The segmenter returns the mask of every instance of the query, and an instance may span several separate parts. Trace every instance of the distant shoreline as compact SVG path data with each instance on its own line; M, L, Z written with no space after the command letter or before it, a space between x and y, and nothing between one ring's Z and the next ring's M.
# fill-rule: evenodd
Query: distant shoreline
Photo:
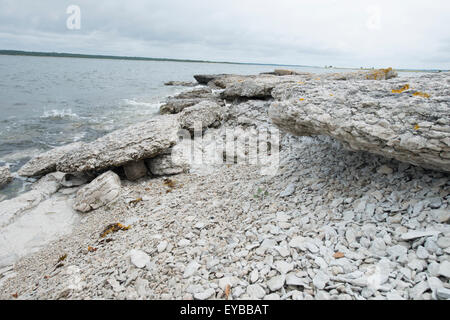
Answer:
M281 64L259 63L236 62L222 61L197 60L189 59L158 58L146 57L121 56L107 55L99 55L83 54L69 53L47 52L26 51L16 50L0 50L0 55L21 56L49 57L72 58L95 59L123 60L146 61L176 62L199 63L225 64L244 65L276 66L285 67L303 67L325 69L334 69L357 70L370 70L375 68L339 67L338 66L332 67L326 67L303 65ZM403 69L393 68L398 71L403 72L446 72L450 70L438 69Z
M274 66L297 67L323 68L316 66L295 65L283 64L275 64L253 63L238 62L218 61L183 59L163 58L141 57L125 56L103 55L80 54L70 53L46 52L23 51L17 50L0 50L0 55L8 55L48 57L76 58L97 59L125 60L149 61L178 62L201 63L227 64L246 65L257 65Z

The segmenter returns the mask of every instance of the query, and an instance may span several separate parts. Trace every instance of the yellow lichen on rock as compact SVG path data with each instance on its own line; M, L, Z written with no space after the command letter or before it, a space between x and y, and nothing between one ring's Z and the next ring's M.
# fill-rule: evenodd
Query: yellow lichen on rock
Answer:
M389 79L393 77L395 73L391 67L387 68L374 70L370 72L366 75L366 79L371 80L378 80Z
M392 89L392 93L401 93L409 89L410 88L409 84L405 84L402 88L398 89Z
M426 98L430 98L430 94L418 91L418 92L413 93L413 96L418 96Z

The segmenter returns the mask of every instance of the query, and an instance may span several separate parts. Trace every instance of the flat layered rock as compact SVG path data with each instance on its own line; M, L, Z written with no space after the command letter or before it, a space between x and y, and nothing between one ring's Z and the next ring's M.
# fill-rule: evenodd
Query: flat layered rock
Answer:
M341 141L349 150L363 150L427 168L450 172L450 73L428 74L417 77L405 77L382 81L357 80L353 81L314 81L292 85L284 84L272 91L275 98L287 100L273 102L269 110L269 115L275 125L292 134L302 136L327 135Z
M5 166L1 167L0 168L0 188L6 185L12 181L13 179L10 172L9 167Z
M285 82L293 82L294 80L292 76L281 76L265 75L261 75L255 78L250 78L243 80L233 81L233 83L225 88L225 90L220 94L223 99L231 100L240 98L249 99L266 99L271 98L271 91L278 85Z
M25 164L18 172L19 176L29 177L33 177L40 176L56 171L56 165L59 160L67 153L69 153L79 149L84 143L76 142L63 146L52 149L44 153L38 155L34 157Z
M185 99L181 99L169 98L160 108L160 114L176 114L181 112L185 109L189 107L191 107L199 103L204 102L216 103L220 105L224 104L219 100L212 98L211 99L207 98Z
M160 108L160 114L174 114L178 113L182 111L186 108L193 106L205 100L201 98L193 99L183 99L169 98Z
M186 99L207 98L212 98L212 90L208 87L197 87L199 88L194 88L180 93L174 96L175 99Z
M90 143L84 143L74 150L63 154L55 167L58 171L71 173L89 171L98 171L121 166L131 162L154 157L174 145L178 139L177 134L179 128L179 124L176 116L167 116L159 116L152 119L108 134Z

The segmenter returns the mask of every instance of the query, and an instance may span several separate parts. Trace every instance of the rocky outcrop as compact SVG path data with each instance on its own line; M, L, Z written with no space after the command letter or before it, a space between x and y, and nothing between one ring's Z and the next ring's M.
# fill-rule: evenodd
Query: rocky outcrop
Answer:
M226 74L212 74L210 75L194 75L195 80L200 84L207 85L209 82L222 77L227 76Z
M181 128L185 129L191 132L198 130L202 131L207 128L210 127L218 126L223 117L223 113L221 108L216 102L203 101L196 105L185 109L181 112L179 116L179 120ZM198 128L195 126L201 126Z
M174 99L186 99L207 98L212 98L212 90L208 87L200 87L192 89L180 93L174 96Z
M323 79L332 80L386 80L394 78L398 76L397 72L391 68L386 68L384 69L377 69L366 71L347 72L343 73L336 73L326 74Z
M193 106L205 100L201 98L193 99L183 99L169 98L165 103L161 105L160 110L160 114L174 114L178 113L182 111L186 108Z
M108 134L90 143L85 143L76 149L64 154L58 162L56 166L59 171L71 173L89 171L98 171L121 166L131 162L153 157L174 145L177 140L177 134L179 126L176 116L159 116L149 120Z
M320 86L313 82L291 85L284 84L273 90L273 97L282 100L272 103L269 114L274 124L282 129L295 135L305 136L318 135L328 135L342 142L350 150L363 150L427 168L450 172L450 98L450 73L440 74L429 74L419 77L399 78L386 81L321 81Z
M249 78L241 80L235 81L231 84L227 86L221 94L221 98L228 100L243 99L267 99L272 98L271 93L274 88L278 85L285 83L293 83L301 81L305 81L305 78L301 76L281 76L265 75L261 75L254 78Z
M26 163L18 172L19 176L29 177L33 177L40 176L56 171L56 166L57 162L61 159L64 154L76 151L82 146L81 142L74 143L52 149L46 152L36 156Z
M13 179L10 172L9 167L5 166L1 167L0 168L0 188L1 188L11 182Z
M121 187L121 182L118 175L111 171L107 171L95 179L89 184L85 186L77 192L73 207L76 210L84 213L99 208L116 200L120 193Z
M174 96L167 99L165 103L161 105L160 110L160 114L174 114L178 113L182 111L186 108L190 107L204 101L212 101L220 103L219 94L214 92L208 87L199 87L193 89L182 92Z

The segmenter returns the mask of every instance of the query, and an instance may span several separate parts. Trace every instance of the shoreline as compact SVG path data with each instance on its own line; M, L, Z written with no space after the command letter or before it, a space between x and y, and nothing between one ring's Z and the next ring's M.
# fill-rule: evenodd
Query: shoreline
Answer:
M448 271L450 249L448 220L450 187L448 173L425 169L363 151L347 151L341 142L329 137L300 137L281 133L280 167L275 176L260 176L260 167L237 164L214 166L207 172L178 172L174 175L144 176L133 182L123 179L120 194L113 202L84 214L72 233L19 260L13 269L4 271L0 283L0 299L65 299L224 299L227 285L232 289L229 299L439 299L449 290ZM296 85L304 75L290 75L284 81L284 77L217 78L209 87L226 86L217 92L197 92L190 97L188 91L173 104L182 115L199 102L215 101L225 112L220 126L208 128L206 132L221 136L221 128L244 127L268 128L273 126L268 114L277 106L272 96L293 94L280 89L266 90L273 80L281 89L285 84L290 91ZM107 225L118 223L131 228L111 233L103 239L100 235ZM312 77L305 82L318 86L319 82ZM200 117L206 117L210 109L200 110ZM256 87L238 87L252 82L256 82ZM413 234L417 231L429 231L423 235ZM360 83L350 79L339 82ZM144 260L143 266L135 260Z

